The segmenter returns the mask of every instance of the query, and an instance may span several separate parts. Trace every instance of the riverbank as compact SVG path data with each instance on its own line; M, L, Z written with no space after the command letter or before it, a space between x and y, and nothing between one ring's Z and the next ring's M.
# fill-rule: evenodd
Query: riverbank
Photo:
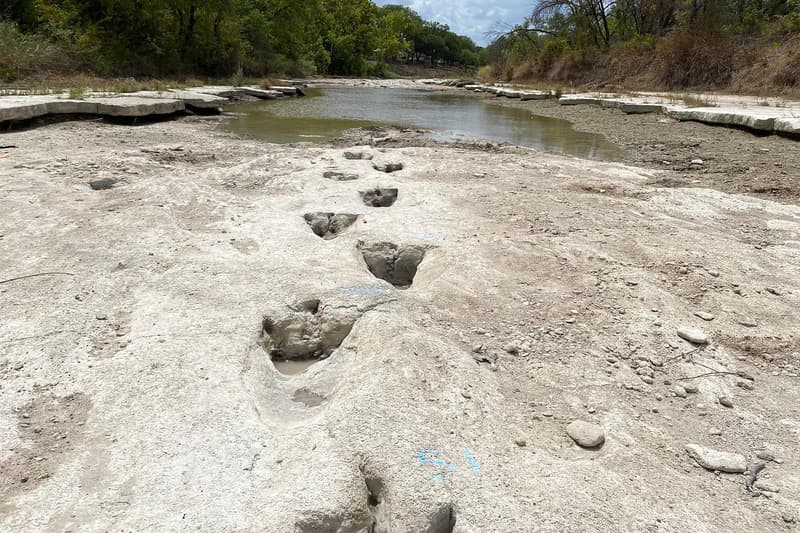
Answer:
M191 116L133 127L99 122L67 122L1 134L3 183L0 193L0 387L0 529L10 531L172 530L302 532L503 532L607 530L790 531L800 518L800 391L799 299L800 207L708 188L663 187L658 181L681 171L589 161L485 142L443 146L402 129L356 130L334 144L272 145L237 136L219 127L226 117ZM282 359L298 355L319 359L302 374L281 375ZM751 494L740 471L754 463L765 463ZM745 132L705 127L711 144L735 134L744 147ZM595 425L581 432L576 419ZM621 125L607 129L623 138Z

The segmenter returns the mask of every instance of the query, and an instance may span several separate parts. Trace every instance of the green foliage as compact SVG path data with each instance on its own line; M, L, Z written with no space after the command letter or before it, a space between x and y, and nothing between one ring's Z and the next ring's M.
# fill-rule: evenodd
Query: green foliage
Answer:
M660 82L670 87L687 87L695 85L721 86L731 80L732 66L743 59L732 52L738 46L750 56L754 56L745 44L766 38L786 42L800 35L800 0L535 0L531 15L511 31L498 37L485 51L485 57L495 73L519 78L531 75L569 79L569 73L582 70L589 77L598 59L616 68L628 61L630 74L645 65L653 65ZM793 59L787 59L781 72L774 74L781 85L797 85Z
M302 76L318 73L389 76L386 61L403 60L429 61L433 64L477 66L479 50L471 40L453 33L445 26L424 21L415 11L399 6L378 7L369 0L0 0L0 68L0 75L8 79L31 73L27 65L37 57L46 57L49 50L60 50L69 63L103 76L158 76L194 73L217 77L239 74L262 76L274 73Z
M15 23L0 19L0 82L12 82L19 78L33 73L38 70L45 71L59 67L64 64L63 53L59 48L37 34L23 34Z

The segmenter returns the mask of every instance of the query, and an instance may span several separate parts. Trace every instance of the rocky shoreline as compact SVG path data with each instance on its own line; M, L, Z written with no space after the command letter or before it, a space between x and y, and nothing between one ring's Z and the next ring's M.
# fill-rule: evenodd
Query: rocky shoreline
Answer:
M265 89L257 87L205 86L179 90L147 91L113 94L93 93L77 98L65 93L45 95L10 95L0 96L0 126L5 125L12 126L17 123L50 116L78 115L125 119L138 119L169 116L189 111L205 114L221 114L226 103L243 99L268 100L293 96L305 96L302 87L298 85L272 87Z

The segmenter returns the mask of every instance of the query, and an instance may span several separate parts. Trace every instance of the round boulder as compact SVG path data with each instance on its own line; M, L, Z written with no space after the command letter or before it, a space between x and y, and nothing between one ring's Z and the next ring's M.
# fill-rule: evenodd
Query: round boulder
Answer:
M567 426L567 434L580 446L584 448L596 448L602 445L605 440L604 430L601 426L577 419Z

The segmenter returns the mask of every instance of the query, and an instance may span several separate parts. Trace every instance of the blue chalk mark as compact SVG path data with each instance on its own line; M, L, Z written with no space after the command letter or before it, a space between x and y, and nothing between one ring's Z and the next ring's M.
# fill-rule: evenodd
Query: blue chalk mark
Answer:
M390 293L387 289L377 286L358 287L347 285L341 287L342 295L346 297L353 297L376 296L389 295Z
M432 481L444 481L446 477L450 477L454 475L457 467L454 463L448 463L443 459L439 458L443 455L443 452L436 450L419 450L418 455L419 463L424 466L433 466L446 469L448 471L427 477L427 480Z
M435 235L421 234L415 234L411 237L417 240L426 241L431 241L435 242L440 241L444 241L444 238L440 236Z
M447 465L446 461L429 457L430 456L438 457L443 453L438 450L421 450L417 452L420 464L423 465L446 467Z
M481 469L477 459L465 448L461 450L465 458L467 458L473 471L477 476L481 476Z

